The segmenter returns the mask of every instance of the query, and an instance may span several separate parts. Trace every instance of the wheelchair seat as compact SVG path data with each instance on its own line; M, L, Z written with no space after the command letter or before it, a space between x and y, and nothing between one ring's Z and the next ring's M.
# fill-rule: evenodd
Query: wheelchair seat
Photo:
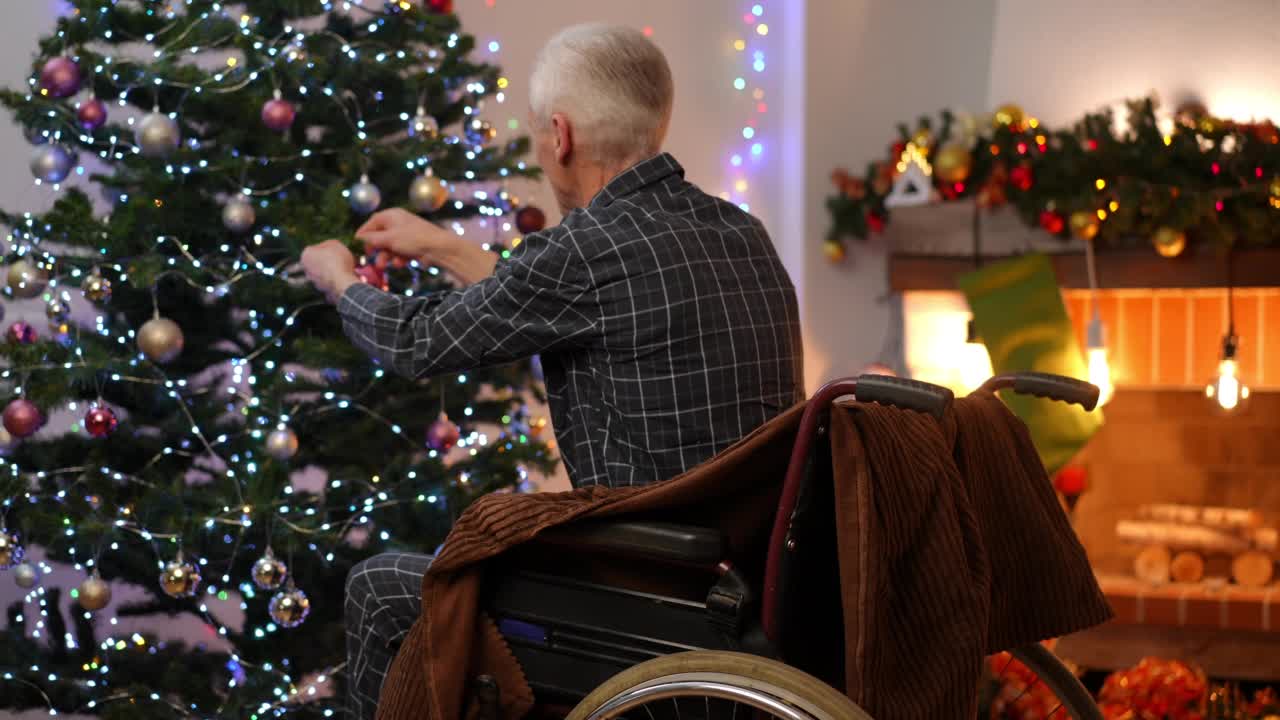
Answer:
M704 567L713 567L724 559L725 539L719 531L713 529L668 523L624 521L596 521L554 528L543 535L542 542L560 544L633 558L641 558Z

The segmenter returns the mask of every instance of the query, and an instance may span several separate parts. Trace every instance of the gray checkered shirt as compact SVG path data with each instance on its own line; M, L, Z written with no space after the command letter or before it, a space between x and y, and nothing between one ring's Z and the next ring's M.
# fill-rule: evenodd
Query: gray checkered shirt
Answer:
M803 398L802 353L796 293L761 222L737 207L707 194L683 179L683 170L671 155L659 154L619 174L584 207L573 211L558 225L527 236L490 277L462 289L414 297L391 295L364 284L351 285L338 304L346 333L359 348L402 375L421 378L540 355L561 458L573 484L631 485L671 478L709 458Z

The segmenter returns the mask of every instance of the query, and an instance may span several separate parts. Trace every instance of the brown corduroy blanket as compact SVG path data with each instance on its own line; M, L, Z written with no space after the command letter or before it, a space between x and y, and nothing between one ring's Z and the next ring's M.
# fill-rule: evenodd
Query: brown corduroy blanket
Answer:
M837 538L846 635L846 693L875 718L972 717L982 658L990 652L1083 629L1111 617L1079 543L1061 511L1024 426L993 396L977 394L956 401L954 411L941 423L928 416L869 404L840 404L831 411L832 468L836 483ZM668 511L679 522L697 518L726 532L731 553L767 533L802 410L798 405L710 461L672 480L644 487L611 489L591 487L565 493L489 496L475 503L461 516L423 582L423 612L405 640L383 685L378 720L460 720L471 715L466 702L470 679L485 673L497 679L503 720L518 720L533 706L533 696L518 665L495 626L478 608L480 583L487 561L552 527L575 520L642 513L649 519Z

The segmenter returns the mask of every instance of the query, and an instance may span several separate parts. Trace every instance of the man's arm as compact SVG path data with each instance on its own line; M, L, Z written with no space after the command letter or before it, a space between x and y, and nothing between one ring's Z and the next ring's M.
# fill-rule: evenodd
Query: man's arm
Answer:
M364 284L351 285L343 292L338 307L347 336L365 352L405 377L420 377L506 362L543 352L586 344L599 334L599 311L582 257L572 249L567 231L558 228L529 236L506 262L498 264L494 273L465 288L418 297L406 297L382 292Z

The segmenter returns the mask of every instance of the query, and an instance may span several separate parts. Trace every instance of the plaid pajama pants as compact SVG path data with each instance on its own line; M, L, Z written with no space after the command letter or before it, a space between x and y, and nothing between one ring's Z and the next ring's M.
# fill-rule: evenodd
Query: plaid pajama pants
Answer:
M361 720L371 720L375 717L380 689L401 642L420 613L422 579L432 560L430 554L384 553L365 560L353 567L347 578L345 590L345 628L347 648L347 690L349 717Z

